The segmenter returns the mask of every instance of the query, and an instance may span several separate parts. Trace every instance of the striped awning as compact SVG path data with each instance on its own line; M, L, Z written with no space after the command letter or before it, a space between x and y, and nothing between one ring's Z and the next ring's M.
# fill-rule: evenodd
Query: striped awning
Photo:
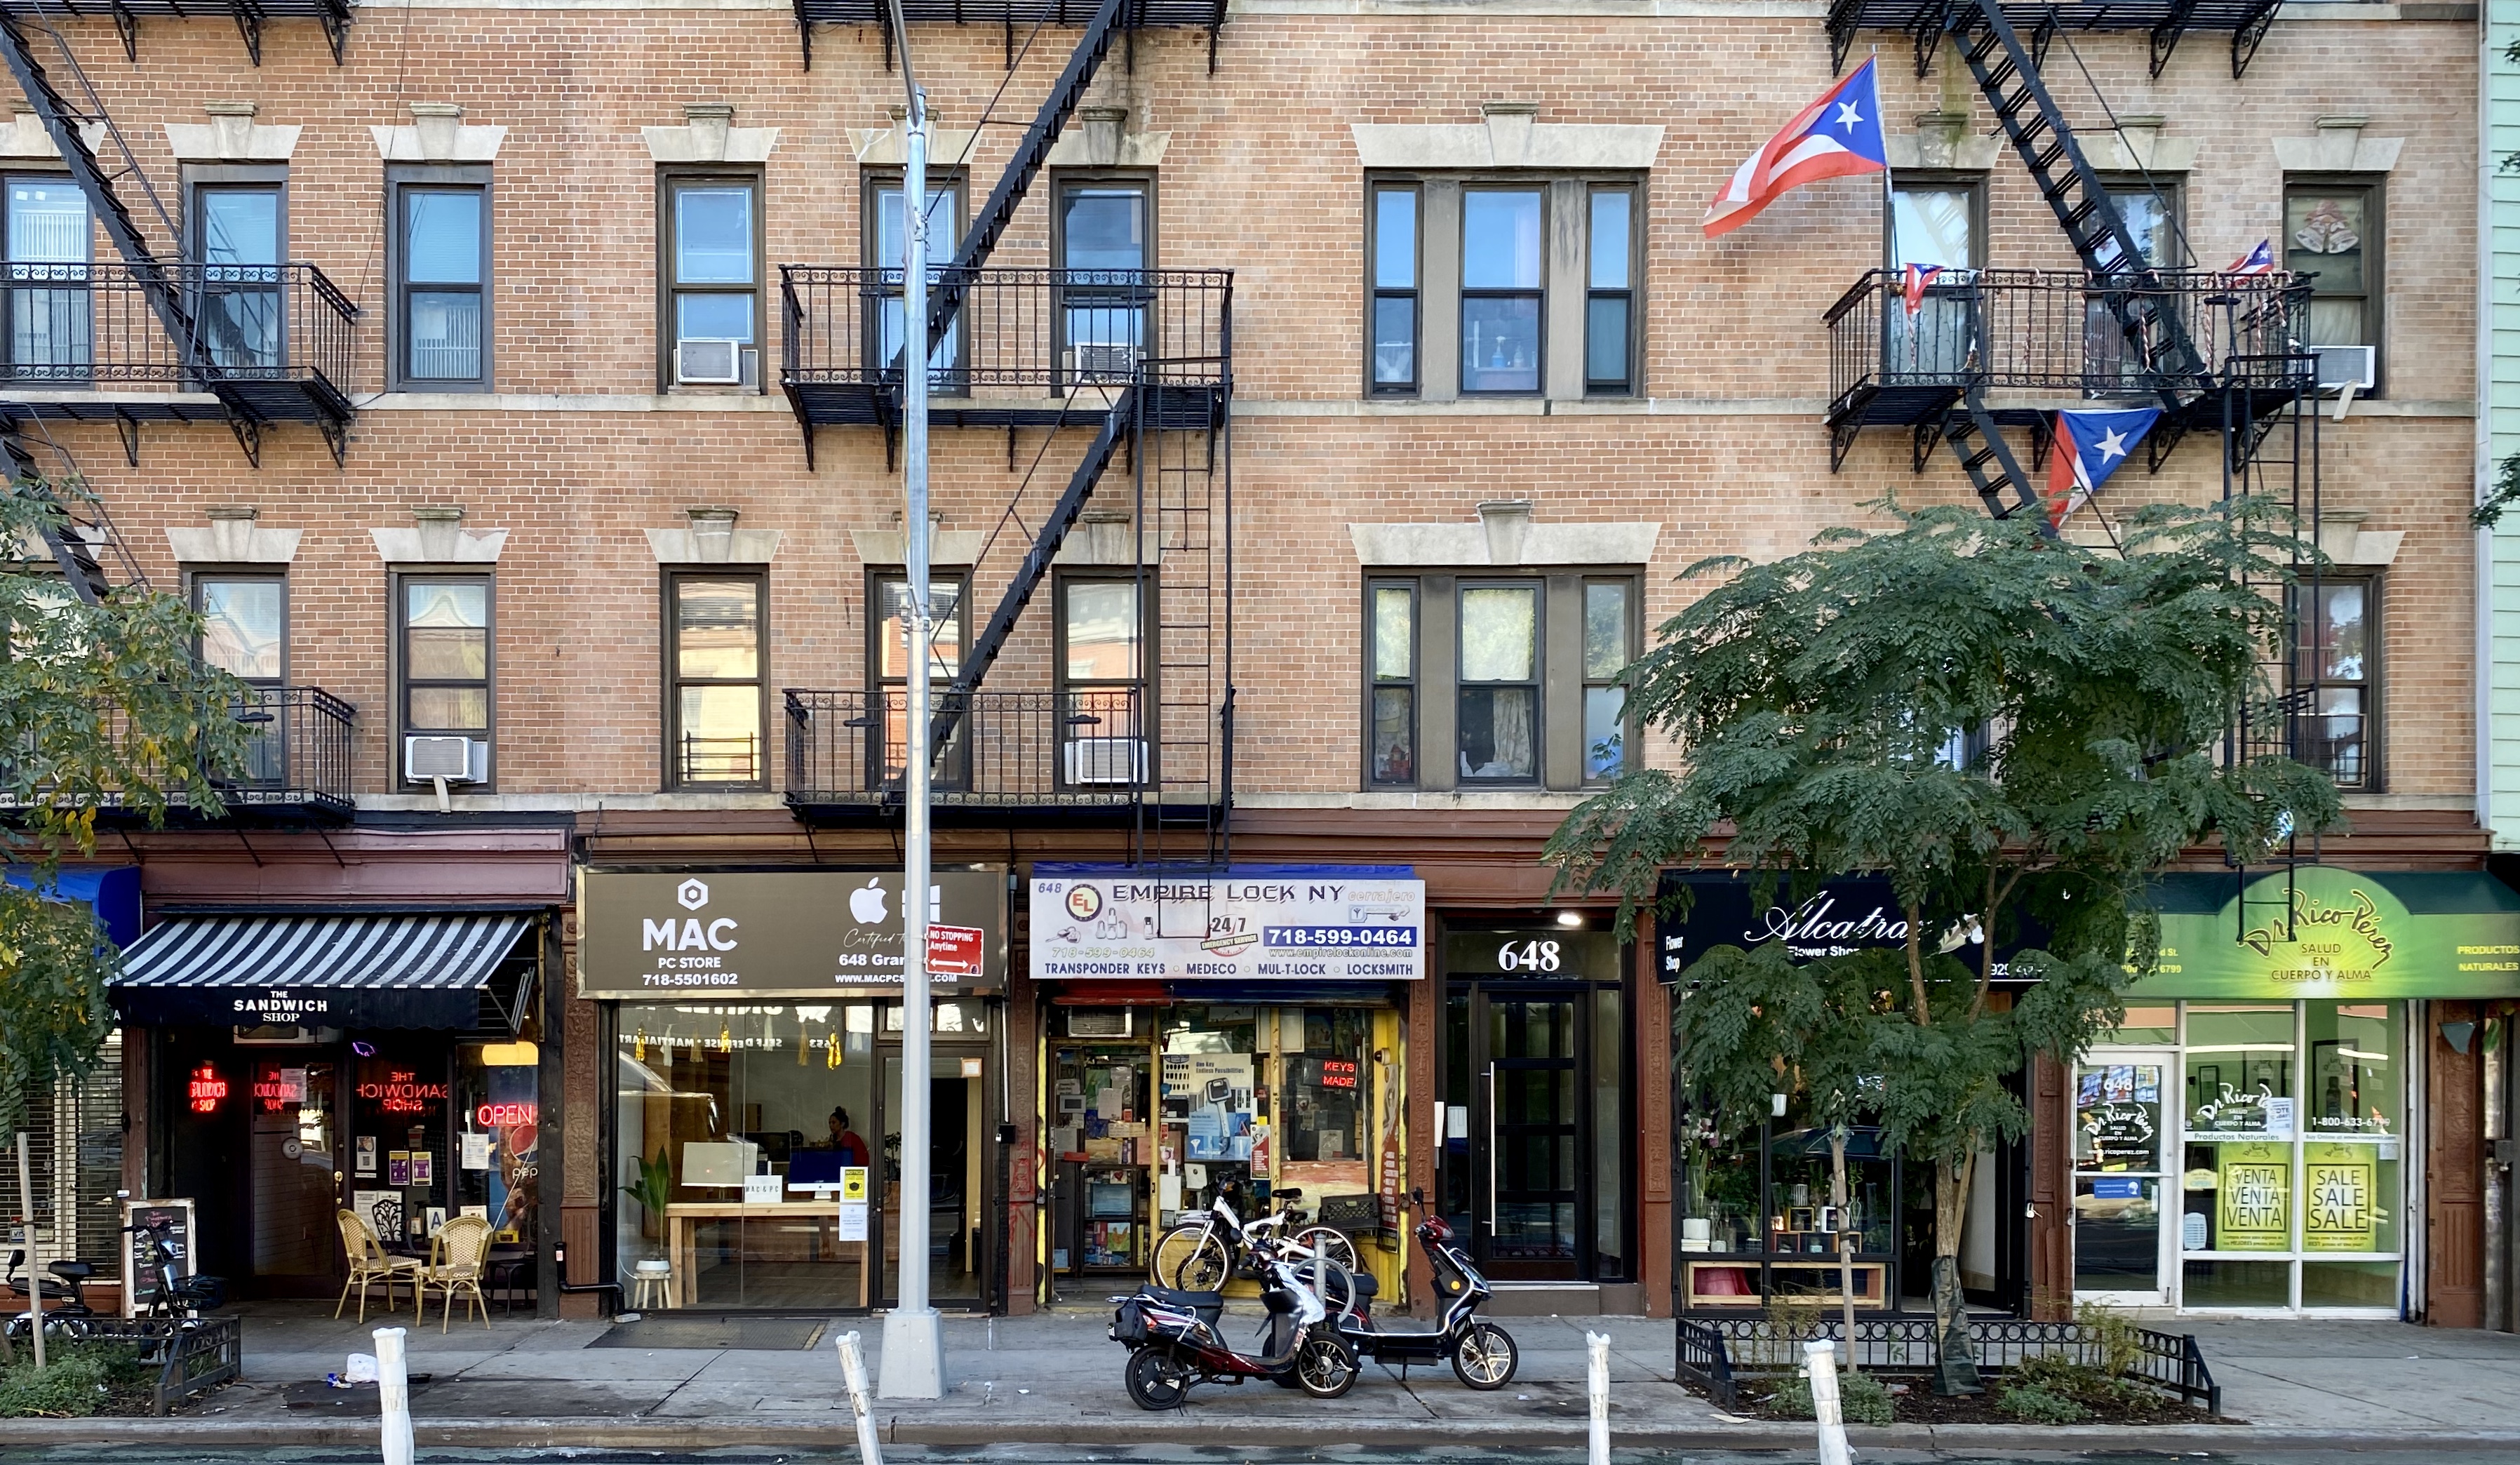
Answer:
M124 953L122 974L110 992L125 1022L154 1025L300 1025L309 1027L475 1029L501 969L534 921L530 913L491 913L192 915L158 924ZM522 974L504 984L508 1006L519 996Z

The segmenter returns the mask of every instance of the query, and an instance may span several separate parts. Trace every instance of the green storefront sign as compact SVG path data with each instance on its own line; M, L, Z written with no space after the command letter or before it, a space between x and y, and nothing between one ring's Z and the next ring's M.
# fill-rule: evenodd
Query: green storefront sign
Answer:
M2164 877L2157 890L2164 940L2158 969L2130 991L2131 998L2351 999L2520 997L2520 894L2487 873L2377 873L2305 864L2289 877L2279 872L2251 879L2244 905L2238 882L2231 876L2177 875ZM2288 903L2291 931L2284 931Z

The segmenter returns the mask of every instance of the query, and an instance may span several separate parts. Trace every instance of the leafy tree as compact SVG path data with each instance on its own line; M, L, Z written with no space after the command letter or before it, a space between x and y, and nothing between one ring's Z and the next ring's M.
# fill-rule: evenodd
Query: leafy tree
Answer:
M1940 1389L1977 1389L1961 1309L1958 1258L1975 1156L2027 1130L2027 1112L2005 1081L2037 1054L2069 1063L2120 1017L2124 987L2154 961L2158 925L2145 903L2150 876L2210 831L2241 861L2264 861L2284 839L2335 823L2340 801L2325 776L2280 755L2226 756L2234 711L2270 695L2265 669L2285 654L2285 608L2254 586L2286 577L2298 537L2279 508L2238 497L2211 510L2153 505L2123 517L2123 555L2042 538L2035 524L1946 507L1908 512L1886 502L1887 530L1830 529L1803 553L1768 565L1710 559L1686 573L1713 583L1624 675L1635 716L1683 745L1686 769L1634 771L1573 810L1549 845L1562 886L1618 892L1624 929L1669 865L1721 864L1767 872L1885 874L1907 923L1903 947L1886 969L1834 957L1800 969L1807 983L1875 982L1864 1063L1883 1080L1867 1098L1886 1143L1933 1167ZM1995 953L2028 929L2045 935L2013 957L2009 978L2029 980L2009 1005L1996 1000ZM1708 969L1685 1014L1735 977L1774 972L1747 962ZM1704 1042L1715 1025L1684 1016L1675 1030Z
M94 1068L113 1022L106 994L119 957L85 909L40 896L66 855L93 853L100 811L129 809L155 826L178 805L214 817L224 811L218 785L247 767L248 733L232 713L247 685L196 659L201 620L174 596L132 587L92 606L76 596L52 565L44 534L69 531L60 495L80 496L79 486L23 481L0 488L0 857L31 874L31 887L0 884L0 1130L22 1122L27 1097L62 1075L80 1076Z

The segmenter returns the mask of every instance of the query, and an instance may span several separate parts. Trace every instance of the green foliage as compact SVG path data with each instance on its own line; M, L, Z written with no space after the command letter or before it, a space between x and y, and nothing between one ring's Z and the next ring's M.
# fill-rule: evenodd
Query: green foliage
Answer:
M1781 956L1701 956L1675 1020L1691 1093L1727 1126L1752 1123L1767 1105L1760 1070L1844 1065L1842 1025L1810 1026L1824 1012L1863 1030L1863 1068L1882 1078L1865 1096L1889 1144L1952 1166L2027 1125L2003 1080L2037 1052L2068 1060L2116 1020L2130 969L2149 970L2159 939L2143 902L2152 874L2209 832L2243 859L2261 860L2285 833L2329 827L2341 808L2331 782L2292 760L2265 755L2225 767L2219 746L2237 709L2272 695L2261 668L2282 659L2283 606L2252 585L2285 577L2298 536L2279 509L2245 497L2209 510L2148 505L2123 520L2124 555L2044 539L2034 524L1953 507L1885 511L1896 523L1883 532L1830 529L1809 551L1770 564L1709 560L1687 572L1709 586L1623 675L1635 715L1687 749L1686 771L1639 770L1577 807L1550 843L1561 885L1616 892L1627 930L1669 865L1724 864L1782 877L1863 871L1886 874L1912 929L1906 951L1811 962L1790 981ZM1995 949L2017 941L2024 919L2045 930L2044 948L2019 952L2010 976L2039 979L2008 1011L1989 1004Z
M672 1193L672 1180L669 1164L669 1150L662 1145L653 1160L641 1158L636 1161L640 1172L637 1181L622 1187L624 1193L643 1207L651 1215L661 1219Z
M2141 1360L2141 1345L2137 1324L2133 1319L2100 1303L2086 1301L2076 1305L2076 1321L2096 1356L2092 1363L2105 1377L2112 1380L2125 1379L2136 1371Z
M45 562L14 558L42 550L44 530L68 525L61 501L84 496L80 485L17 483L0 491L0 802L12 811L0 829L0 859L30 867L40 889L65 855L93 853L99 810L118 805L156 825L177 803L213 815L223 811L218 785L246 768L249 737L231 712L246 684L195 659L202 621L176 596L127 588L98 607L81 603ZM0 1128L17 1122L29 1087L93 1066L112 1022L104 991L115 969L112 949L85 913L13 887L0 892Z
M0 1417L84 1417L94 1415L112 1401L112 1364L106 1358L89 1352L72 1352L53 1359L41 1371L34 1367L31 1358L0 1374Z
M2006 1417L2028 1423L2054 1425L2069 1425L2087 1422L2092 1417L2092 1411L2071 1397L2038 1385L2005 1385L1998 1394L1997 1410Z
M1895 1422L1894 1398L1884 1384L1867 1373L1839 1373L1842 1419L1847 1423L1887 1426ZM1796 1372L1781 1379L1768 1401L1774 1411L1788 1418L1813 1419L1817 1417L1808 1376Z
M2498 464L2493 491L2473 508L2470 515L2472 526L2490 529L2498 526L2503 512L2520 499L2520 453L2501 460ZM2520 153L2504 160L2505 171L2520 171Z

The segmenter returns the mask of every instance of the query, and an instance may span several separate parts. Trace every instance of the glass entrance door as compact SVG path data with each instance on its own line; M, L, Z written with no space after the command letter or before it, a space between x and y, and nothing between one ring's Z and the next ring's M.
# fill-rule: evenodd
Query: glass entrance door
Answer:
M880 1214L876 1223L885 1237L880 1295L888 1303L897 1301L901 1259L926 1254L929 1302L946 1307L983 1306L988 1283L987 1198L992 1188L990 1132L994 1124L987 1076L992 1072L986 1029L987 1009L979 1002L939 999L934 1009L927 1079L930 1131L924 1235L903 1234L901 1192L903 1061L899 1047L882 1051ZM891 1008L886 1015L887 1036L897 1034L901 1009ZM920 1207L912 1207L910 1228L917 1228Z
M334 1063L292 1052L286 1057L254 1059L248 1108L249 1184L251 1195L251 1264L256 1278L317 1288L337 1277L341 1254L336 1218L341 1180L336 1122L336 1075Z
M2174 1239L2164 1227L2165 1166L2175 1152L2166 1131L2163 1086L2172 1056L2157 1052L2093 1050L2076 1068L2073 1215L2076 1294L2119 1305L2162 1305L2168 1298L2167 1268Z
M1583 1275L1586 1115L1582 1106L1585 1004L1582 990L1481 986L1475 992L1471 1017L1473 1075L1472 1121L1476 1255L1495 1277L1575 1280Z

